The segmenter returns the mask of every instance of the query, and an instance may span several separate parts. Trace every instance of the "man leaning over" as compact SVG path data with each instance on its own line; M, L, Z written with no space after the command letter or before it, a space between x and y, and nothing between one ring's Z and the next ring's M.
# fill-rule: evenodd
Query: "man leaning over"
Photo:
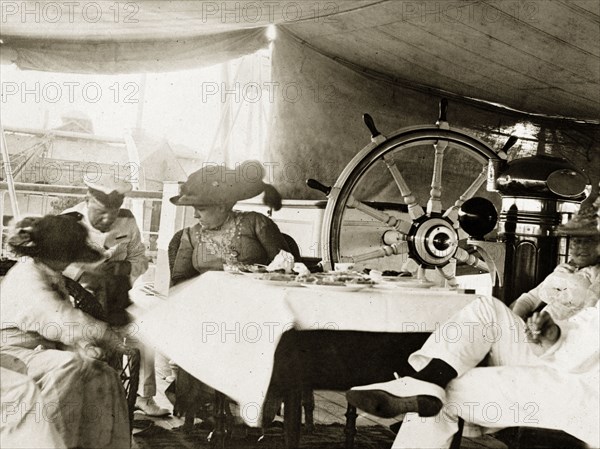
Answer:
M63 214L82 214L82 222L88 229L90 241L105 253L105 260L95 265L72 264L63 272L66 276L78 282L96 296L107 312L109 323L123 326L128 320L125 308L130 304L128 292L133 284L148 268L148 260L146 256L146 248L141 238L141 234L131 210L121 208L126 194L132 190L132 184L109 175L104 175L96 180L85 180L88 190L85 201L63 212ZM141 354L140 383L136 407L151 417L168 415L169 411L158 406L153 399L156 393L156 385L154 361L154 353L149 347L139 347Z

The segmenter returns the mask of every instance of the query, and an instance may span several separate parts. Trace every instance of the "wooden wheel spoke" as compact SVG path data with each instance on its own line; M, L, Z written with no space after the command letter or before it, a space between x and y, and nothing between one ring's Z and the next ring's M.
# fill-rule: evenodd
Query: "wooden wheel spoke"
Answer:
M458 211L464 202L469 199L472 198L482 185L483 185L487 178L487 165L484 165L482 170L477 177L473 182L463 193L457 200L454 205L449 208L444 214L444 216L450 219L454 223L454 227L458 229Z
M405 221L369 206L351 196L350 196L346 204L346 207L354 208L372 217L386 225L404 234L408 233L412 226L412 223Z
M447 146L447 141L440 141L435 144L435 150L434 161L430 194L430 198L427 204L427 211L430 216L432 212L440 213L442 209L442 204L441 200L442 194L442 176L443 168L444 152Z
M457 288L459 286L453 273L447 273L444 269L445 267L436 267L436 268L438 272L446 281L449 287L453 288ZM448 267L453 266L451 265L446 265L446 267Z
M328 194L329 201L325 210L322 235L328 249L324 257L324 267L341 261L359 262L377 258L380 268L398 269L399 264L406 266L406 257L423 266L444 269L452 261L468 264L481 270L491 270L483 253L471 253L457 247L461 233L458 220L460 209L467 200L473 198L486 182L488 169L483 163L498 159L498 154L485 143L459 130L450 129L446 116L446 103L442 102L438 121L435 126L412 126L398 130L384 138L368 117L365 117L372 141L356 154L337 179L335 185ZM370 201L395 201L407 205L409 218L388 208L384 210ZM419 164L425 176L409 174L402 155L411 155L407 159ZM449 176L466 181L464 192L450 192L448 184ZM477 162L473 173L471 164L463 167L462 157L455 158L455 150L461 156L465 153ZM456 286L455 272L444 272L447 285ZM450 162L459 164L458 171L449 171L447 166ZM403 257L386 257L401 254ZM421 158L424 153L430 157Z
M489 271L487 264L476 256L472 254L469 254L465 249L458 247L454 256L457 261L461 262L474 267L485 272Z
M384 161L396 183L404 200L408 207L409 214L412 220L415 220L425 214L422 208L418 203L415 197L405 181L394 160L393 157L384 157Z
M353 255L347 258L342 259L351 259L348 261L356 263L365 261L389 256L396 255L406 254L408 251L408 242L400 242L389 245L384 245L378 248L368 252L361 254L357 255Z
M491 275L492 285L496 285L496 278L498 278L499 284L501 287L503 283L505 256L506 256L506 247L504 243L500 242L491 242L475 240L470 239L466 242L476 248L478 252L486 263L487 269Z

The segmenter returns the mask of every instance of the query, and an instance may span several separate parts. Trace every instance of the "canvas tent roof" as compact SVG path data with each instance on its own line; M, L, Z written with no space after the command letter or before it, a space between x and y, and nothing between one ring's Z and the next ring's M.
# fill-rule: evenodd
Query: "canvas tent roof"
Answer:
M248 53L267 45L264 26L275 23L312 48L360 71L368 71L414 87L482 100L530 113L600 122L600 3L596 0L553 0L453 1L340 0L313 2L189 2L137 1L128 10L120 9L118 19L109 7L126 3L92 2L101 6L99 19L97 9L68 11L63 5L60 14L49 5L58 2L2 2L2 61L14 61L23 69L87 72L105 72L159 71L212 64ZM30 15L22 16L27 7Z

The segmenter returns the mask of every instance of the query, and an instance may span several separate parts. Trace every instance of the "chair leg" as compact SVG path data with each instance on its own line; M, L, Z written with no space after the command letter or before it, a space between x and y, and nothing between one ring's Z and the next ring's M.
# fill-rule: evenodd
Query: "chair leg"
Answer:
M291 388L286 391L284 398L284 431L285 449L296 449L299 447L301 428L301 422L302 404L301 406L302 393L300 389Z
M357 411L355 407L349 404L348 404L346 413L345 414L346 418L345 435L345 449L354 449L354 440L356 433L356 429Z
M513 446L511 446L511 449L520 449L521 447L521 443L523 432L523 428L521 427L519 427L517 431L516 438L513 444Z
M315 406L314 397L314 393L311 388L307 388L302 390L302 403L304 410L305 426L305 430L308 434L314 432L314 417L313 415Z
M215 423L215 429L209 434L208 439L212 446L221 449L225 449L225 442L228 430L226 427L226 396L215 390L215 417L214 415Z
M463 419L459 417L458 420L458 429L453 438L450 447L450 449L460 449L461 445L462 436L464 427L464 421Z

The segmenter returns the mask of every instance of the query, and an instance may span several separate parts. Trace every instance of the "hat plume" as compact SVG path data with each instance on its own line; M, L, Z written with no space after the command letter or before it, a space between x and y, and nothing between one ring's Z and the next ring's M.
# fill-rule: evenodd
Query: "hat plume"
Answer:
M282 208L282 198L280 194L275 187L270 184L265 184L263 199L263 203L276 211Z

